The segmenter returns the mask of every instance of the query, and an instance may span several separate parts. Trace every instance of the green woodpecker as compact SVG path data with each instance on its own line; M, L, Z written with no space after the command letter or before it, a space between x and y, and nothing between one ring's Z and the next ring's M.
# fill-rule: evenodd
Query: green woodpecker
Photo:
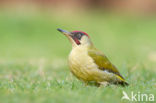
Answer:
M117 69L107 58L102 52L95 48L89 37L87 33L80 31L74 31L70 32L60 29L56 29L65 35L68 38L72 45L72 50L69 56L68 62L69 60L69 66L72 73L79 79L83 81L87 84L89 83L87 82L94 82L99 85L103 85L106 86L109 84L121 84L122 86L129 85L121 75Z

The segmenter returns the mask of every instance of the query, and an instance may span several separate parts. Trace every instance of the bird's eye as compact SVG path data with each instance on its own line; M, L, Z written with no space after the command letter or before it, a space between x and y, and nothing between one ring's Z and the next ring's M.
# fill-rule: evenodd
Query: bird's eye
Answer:
M77 39L79 39L80 40L82 36L80 33L76 35Z

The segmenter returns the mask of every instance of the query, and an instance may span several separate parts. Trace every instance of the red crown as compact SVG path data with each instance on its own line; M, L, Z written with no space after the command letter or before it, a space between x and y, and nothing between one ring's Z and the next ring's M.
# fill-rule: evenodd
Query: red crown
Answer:
M80 31L71 31L74 32L80 32L84 34L89 37L89 36L86 32Z

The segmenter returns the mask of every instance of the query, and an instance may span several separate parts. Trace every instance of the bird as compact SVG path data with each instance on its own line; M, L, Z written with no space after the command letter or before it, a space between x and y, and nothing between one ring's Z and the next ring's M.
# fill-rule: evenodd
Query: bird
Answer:
M87 86L89 84L87 83L93 82L97 85L99 86L103 86L105 87L112 84L116 85L127 86L129 85L125 80L123 76L121 75L117 69L102 52L95 47L92 42L89 35L85 32L81 31L74 31L70 32L59 28L57 30L63 34L68 38L72 45L72 49L70 53L68 58L68 62L70 70L74 76L76 76L79 80L83 81Z

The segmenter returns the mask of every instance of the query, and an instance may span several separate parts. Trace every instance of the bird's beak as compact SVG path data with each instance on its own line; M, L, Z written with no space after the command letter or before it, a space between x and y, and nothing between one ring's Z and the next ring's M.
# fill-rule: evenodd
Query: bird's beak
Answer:
M57 30L67 36L70 36L71 34L71 33L65 30L61 29L58 28Z
M72 33L62 29L58 28L57 30L65 35L69 40L73 45L75 43L72 38Z

